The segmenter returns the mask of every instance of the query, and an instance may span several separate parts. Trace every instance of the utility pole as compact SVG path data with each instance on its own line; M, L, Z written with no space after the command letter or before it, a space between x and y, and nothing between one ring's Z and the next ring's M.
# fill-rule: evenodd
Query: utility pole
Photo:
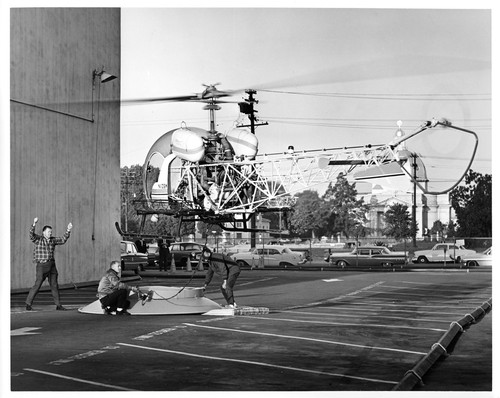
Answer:
M250 89L245 91L249 97L243 101L246 101L238 103L241 113L247 114L250 121L250 125L238 125L238 127L250 127L251 134L255 134L255 127L269 124L266 122L260 123L256 123L258 120L255 115L258 111L254 109L254 104L257 104L258 102L254 97L257 91ZM256 227L256 214L252 214L250 219L251 225L251 235L250 244L252 249L256 247L256 235L255 231Z
M417 226L416 217L416 209L417 203L416 205L417 195L417 172L418 168L417 163L417 154L413 153L412 152L411 159L412 157L413 180L413 193L412 216L412 239L413 247L417 247L416 240L416 224Z
M125 174L121 177L125 180L121 182L124 186L124 194L123 192L124 200L124 231L127 232L128 230L128 214L129 194L129 185L132 183L128 180L133 177L135 180L136 174L135 172L130 172L130 168L125 168Z

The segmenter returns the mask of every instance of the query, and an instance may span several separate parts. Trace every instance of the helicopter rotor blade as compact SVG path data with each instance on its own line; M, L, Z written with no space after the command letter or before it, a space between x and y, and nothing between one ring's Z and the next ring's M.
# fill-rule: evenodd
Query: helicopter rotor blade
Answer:
M162 97L141 98L139 99L125 99L120 102L125 105L130 104L130 105L135 104L157 103L164 102L178 102L191 101L195 101L201 99L196 95L186 95L182 96Z
M390 79L443 73L443 69L449 72L465 72L475 70L484 70L491 69L491 63L487 60L467 58L421 55L408 55L402 54L395 58L384 58L374 59L369 62L356 62L318 70L311 73L289 77L250 86L255 90L269 90L290 87L296 87L364 81L383 79Z
M206 90L200 93L188 95L179 96L159 97L155 97L135 99L127 99L120 101L124 105L144 104L151 103L174 102L225 102L218 99L225 97L228 97L234 95L234 91L222 91L218 90L215 86L219 83L213 85L209 85L203 84L206 88Z

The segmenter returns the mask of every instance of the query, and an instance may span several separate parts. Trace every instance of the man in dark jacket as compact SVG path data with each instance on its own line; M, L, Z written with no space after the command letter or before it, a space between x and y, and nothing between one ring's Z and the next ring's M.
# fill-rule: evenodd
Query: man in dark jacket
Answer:
M99 283L97 296L99 299L106 314L113 315L131 315L126 311L130 303L127 299L130 291L138 292L138 289L121 282L121 265L119 261L111 261L110 268L102 278Z
M221 287L221 291L230 308L236 308L236 304L234 300L233 289L237 279L241 271L240 268L234 260L228 256L218 253L213 253L209 248L204 247L202 251L202 257L199 261L204 261L208 263L208 268L203 288L205 289L212 280L214 273L219 275L223 280Z
M162 271L162 270L167 271L171 261L170 258L170 246L169 241L165 242L161 239L158 240L159 256L159 270Z

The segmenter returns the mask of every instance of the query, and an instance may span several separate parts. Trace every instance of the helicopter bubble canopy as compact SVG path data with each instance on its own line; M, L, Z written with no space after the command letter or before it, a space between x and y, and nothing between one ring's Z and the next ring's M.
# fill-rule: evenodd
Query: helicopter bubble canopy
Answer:
M199 137L209 138L210 134L207 130L195 127L190 127L188 128L183 125L182 127L171 130L161 136L151 147L146 157L143 168L143 175L144 177L143 186L146 197L150 198L153 185L158 182L159 178L161 180L168 178L168 176L163 176L161 170L165 168L164 162L168 158L170 162L180 163L180 159L175 160L169 155L173 155L172 148L174 133L180 130L189 130L188 135L195 134ZM179 141L179 137L176 137L176 142L178 142L179 151L182 151L182 146ZM168 181L162 181L162 183L168 183ZM181 139L184 134L180 134Z

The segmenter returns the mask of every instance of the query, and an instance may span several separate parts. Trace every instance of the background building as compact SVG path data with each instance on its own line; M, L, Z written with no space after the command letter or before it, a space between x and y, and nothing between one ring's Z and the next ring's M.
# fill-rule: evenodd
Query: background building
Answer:
M261 230L266 230L256 233L257 244L262 244L263 241L266 242L270 239L270 234L267 230L271 229L270 228L270 220L265 218L259 213L256 217L256 222L255 228ZM251 232L225 231L223 232L224 240L233 244L237 244L243 242L250 243L252 236ZM242 223L237 223L237 227L242 227Z
M383 235L382 231L385 226L384 219L384 214L389 207L397 203L407 206L410 214L412 213L412 193L406 191L388 190L383 189L380 185L374 185L372 189L369 193L365 191L358 192L358 198L363 198L365 203L370 204L369 214L367 215L368 221L367 227L371 230L370 237L377 237ZM457 221L449 200L449 194L435 195L425 195L418 191L417 196L416 218L418 230L417 233L417 238L423 238L426 231L430 231L436 221L441 221L443 225L447 225L451 221Z
M34 283L33 245L29 239L28 230L35 216L39 218L36 232L40 233L44 224L52 225L55 237L63 234L69 222L74 224L71 238L65 245L57 247L56 256L60 283L74 283L98 279L112 260L120 257L120 238L113 223L120 220L120 82L107 74L120 75L120 9L80 8L12 8L11 13L10 70L11 76L10 100L11 108L10 156L11 176L11 289L30 287Z

